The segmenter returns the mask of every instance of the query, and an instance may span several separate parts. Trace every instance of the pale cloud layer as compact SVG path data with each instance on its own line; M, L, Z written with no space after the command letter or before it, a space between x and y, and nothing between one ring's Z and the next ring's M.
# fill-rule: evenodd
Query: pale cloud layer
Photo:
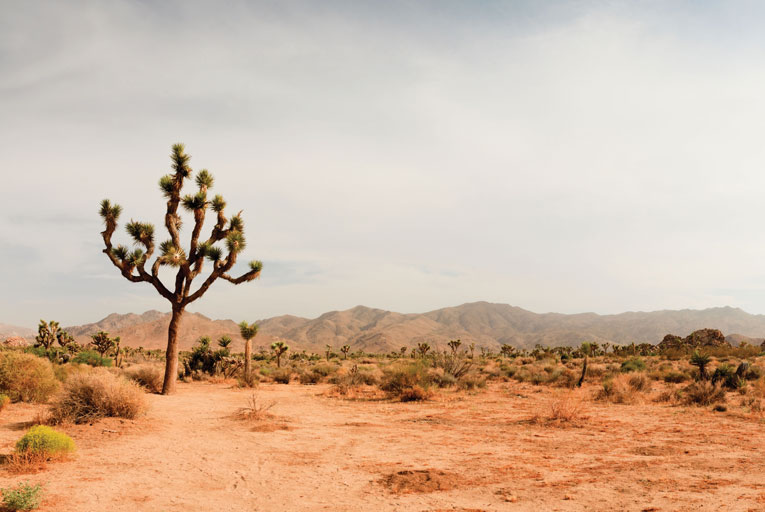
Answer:
M149 286L125 282L101 252L97 203L106 196L124 205L124 217L161 223L163 203L155 182L168 170L170 144L185 141L195 169L210 168L232 210L244 209L250 243L245 256L264 260L263 279L237 287L221 282L193 308L213 317L256 319L286 313L308 316L359 304L416 313L475 300L506 302L536 311L599 312L730 305L765 313L765 200L765 145L761 143L765 122L764 9L759 2L283 2L0 2L0 163L5 193L0 219L0 322L31 325L41 316L69 324L92 321L109 313L168 308Z

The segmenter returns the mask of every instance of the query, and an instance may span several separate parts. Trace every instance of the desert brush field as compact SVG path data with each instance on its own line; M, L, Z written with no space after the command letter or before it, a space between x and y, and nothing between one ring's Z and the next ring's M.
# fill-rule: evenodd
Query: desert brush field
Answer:
M69 362L62 365L15 348L0 351L0 386L7 395L0 417L0 479L6 510L23 510L14 499L38 499L40 511L314 511L379 511L624 510L634 511L765 510L765 414L765 358L751 348L719 350L705 362L704 379L699 371L697 354L640 355L592 354L582 386L577 386L585 358L575 352L568 358L547 348L530 354L469 354L455 350L397 357L364 355L264 358L254 363L252 383L214 371L190 370L172 396L156 394L161 385L161 362L137 353L125 360L121 368ZM20 438L42 427L72 439L73 449L46 440L20 448ZM738 379L734 371L743 360L748 363ZM194 353L182 354L187 367Z

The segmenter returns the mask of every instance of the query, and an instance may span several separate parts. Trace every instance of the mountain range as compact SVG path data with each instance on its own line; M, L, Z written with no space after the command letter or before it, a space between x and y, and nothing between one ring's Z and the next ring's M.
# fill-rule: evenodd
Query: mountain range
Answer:
M729 340L736 344L742 341L760 342L765 333L765 315L752 315L737 308L723 307L700 310L668 310L649 312L630 312L612 315L536 313L505 304L475 302L419 314L405 314L359 306L343 311L332 311L313 319L284 315L259 321L260 331L254 342L255 348L267 348L274 339L285 339L293 350L323 351L327 343L336 349L348 343L354 351L387 352L426 341L433 346L444 348L449 339L460 338L464 343L496 349L505 343L521 348L532 348L535 344L576 346L585 341L608 342L613 344L644 343L657 343L668 333L684 336L697 329L716 328L729 335ZM120 336L124 345L149 348L165 348L169 313L148 311L142 314L112 314L95 323L65 328L81 343L87 343L90 335L101 330ZM181 349L189 349L200 336L208 335L215 339L223 335L232 336L235 351L243 347L237 324L231 320L214 320L198 313L187 312L182 321L179 335ZM21 327L15 334L0 330L0 335L27 335Z

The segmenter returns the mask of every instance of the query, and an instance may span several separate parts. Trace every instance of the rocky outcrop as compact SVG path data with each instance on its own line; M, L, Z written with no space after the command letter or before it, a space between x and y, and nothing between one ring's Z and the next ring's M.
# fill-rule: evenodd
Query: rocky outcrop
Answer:
M6 338L2 343L2 346L8 348L14 348L25 347L31 344L24 338L16 336Z
M660 350L693 348L708 347L732 347L720 330L716 329L711 329L705 328L693 332L685 338L670 334L667 334L657 346Z

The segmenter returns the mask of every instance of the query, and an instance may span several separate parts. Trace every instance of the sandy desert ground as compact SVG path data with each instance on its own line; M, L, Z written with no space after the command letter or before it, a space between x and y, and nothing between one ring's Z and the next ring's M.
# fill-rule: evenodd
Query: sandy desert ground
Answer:
M23 476L0 471L0 486L5 487L24 481L44 483L46 494L42 512L165 511L510 511L517 510L736 511L765 510L765 424L761 418L740 413L654 404L620 405L583 400L583 417L576 422L559 424L533 420L562 397L578 402L568 391L511 382L491 384L487 391L439 394L433 401L418 403L341 399L328 396L329 386L261 384L257 395L261 403L272 402L274 418L257 423L242 422L232 416L252 394L223 383L181 383L175 396L150 395L149 413L137 420L106 419L94 424L64 427L79 447L72 460L49 464L44 471ZM6 454L44 406L13 404L0 416L0 451ZM573 392L589 398L593 388Z

